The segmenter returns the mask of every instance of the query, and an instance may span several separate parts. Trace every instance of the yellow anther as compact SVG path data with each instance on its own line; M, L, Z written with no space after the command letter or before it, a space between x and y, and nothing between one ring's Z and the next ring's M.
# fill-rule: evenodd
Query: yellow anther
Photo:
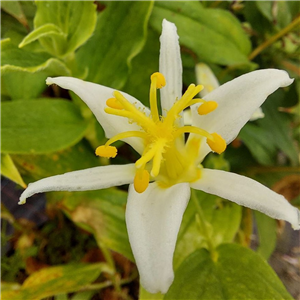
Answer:
M166 81L164 75L158 72L156 72L151 75L151 80L152 82L155 78L156 80L156 88L159 89L165 86L166 85Z
M142 170L137 170L136 174L134 178L134 185L135 191L139 193L143 193L147 188L149 184L150 175L148 171L144 169Z
M213 151L219 154L220 154L225 151L226 147L226 142L220 135L216 133L212 133L211 135L213 138L214 139L208 138L207 139L207 143L211 149Z
M205 102L199 106L198 110L198 114L201 115L205 115L213 111L218 107L218 103L214 101L208 101L206 102Z
M123 109L123 107L119 101L115 98L110 98L106 101L106 105L111 108L118 109Z
M108 146L102 145L97 148L95 152L97 156L105 157L108 158L112 158L116 157L117 153L117 148L113 146Z

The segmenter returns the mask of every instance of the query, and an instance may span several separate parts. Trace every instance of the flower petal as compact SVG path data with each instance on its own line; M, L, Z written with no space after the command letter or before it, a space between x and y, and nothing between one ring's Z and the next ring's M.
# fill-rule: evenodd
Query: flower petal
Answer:
M159 68L159 72L165 76L166 82L166 86L160 89L162 112L164 116L166 113L172 107L176 100L180 99L182 95L182 66L180 50L179 41L178 42L179 37L177 34L177 30L176 25L164 19L162 25L162 33L160 37L160 41L161 45L160 49Z
M130 123L127 118L108 114L103 110L106 106L106 101L113 96L114 89L97 84L70 77L58 77L52 78L48 77L46 81L47 85L56 84L65 89L71 90L81 98L89 107L105 131L107 138L110 138L121 132L132 131L137 131L141 128L135 123ZM137 152L142 153L144 149L143 141L139 138L128 138L123 140L132 146ZM147 114L149 114L149 109L145 107L142 103L133 97L123 92L121 92L129 102L133 103L136 107Z
M204 97L205 100L212 100L218 102L218 108L207 115L199 115L196 108L200 105L194 105L192 108L192 118L193 125L201 128L211 133L216 132L224 138L228 144L236 137L241 129L250 118L257 108L265 101L268 96L280 87L284 87L290 85L294 79L290 79L287 72L281 70L271 69L267 69L263 70L259 70L248 73L224 84ZM200 155L201 159L210 151L204 140Z
M216 195L234 202L241 205L257 210L273 218L287 221L291 223L294 229L300 229L300 219L299 210L291 205L283 196L278 194L254 180L237 174L218 170L202 169L202 177L197 182L191 183L191 187L195 189L204 191L208 193Z
M190 197L190 189L189 184L185 183L178 184L166 189L158 186L157 183L151 183L144 193L138 194L132 185L130 186L128 200L126 210L126 221L131 247L139 270L141 283L145 289L151 293L158 293L156 292L166 293L173 281L174 275L172 265L173 257L177 236L179 230L183 215Z
M203 97L214 90L219 87L219 83L218 80L212 71L209 66L203 63L197 63L195 67L196 80L198 85L202 84L204 88L201 92L200 90L200 97Z
M134 164L129 164L125 165L113 165L97 167L71 172L42 179L33 183L29 184L20 197L19 204L25 204L27 198L37 193L52 191L81 191L102 189L125 184L132 183L134 178L136 169Z

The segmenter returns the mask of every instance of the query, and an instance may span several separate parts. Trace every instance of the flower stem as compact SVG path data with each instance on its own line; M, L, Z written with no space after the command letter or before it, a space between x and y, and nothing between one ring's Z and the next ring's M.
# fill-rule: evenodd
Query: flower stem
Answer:
M283 36L285 35L295 27L300 24L300 17L299 15L296 19L284 28L260 45L255 49L253 51L249 56L249 60L251 60L253 59L261 52L266 48Z
M206 222L203 211L200 205L199 206L198 198L195 191L192 188L191 192L192 191L191 197L195 205L196 209L196 220L206 241L208 249L210 253L211 257L214 262L216 262L218 258L218 254L216 250L212 240L209 234L209 229Z

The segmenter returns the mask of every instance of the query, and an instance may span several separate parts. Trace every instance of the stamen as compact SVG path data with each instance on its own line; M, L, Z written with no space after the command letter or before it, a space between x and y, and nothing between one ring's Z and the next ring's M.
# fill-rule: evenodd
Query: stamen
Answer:
M155 127L155 123L148 117L143 113L140 111L131 103L119 92L115 90L114 95L123 107L124 111L122 109L122 111L110 108L105 108L105 112L112 114L126 117L133 120L135 122L142 127L146 132L149 128L150 130Z
M141 158L136 161L135 165L138 169L143 167L153 158L155 154L159 149L160 144L159 143L155 143L150 150L149 150L144 154L143 154Z
M118 102L116 98L110 98L106 101L106 105L111 108L116 109L123 109L123 106L119 103L121 102Z
M163 88L162 87L166 84L164 76L160 73L158 72L151 74L151 80L150 91L149 95L150 103L151 115L154 122L158 122L159 120L159 116L157 104L157 89Z
M117 153L117 148L113 146L109 146L103 145L97 148L95 152L97 156L99 156L108 158L112 158L116 157Z
M151 81L155 81L153 80L156 79L156 88L159 89L165 86L166 85L166 81L164 75L162 73L156 72L151 75Z
M205 102L201 105L199 106L198 111L197 109L199 115L205 115L213 111L218 107L218 103L214 101L209 101Z
M145 139L147 138L147 134L145 132L137 131L128 131L116 135L112 138L108 140L105 144L106 147L115 142L119 140L125 139L126 138L135 137L139 137Z
M143 169L141 170L137 170L134 179L134 185L135 191L139 193L143 193L147 188L149 184L150 176L149 172L147 170Z
M195 86L194 84L191 84L186 91L180 100L178 100L168 112L164 122L169 126L174 123L175 120L178 116L186 107L190 106L191 101L193 101L193 97L199 93L203 88L203 86L199 85Z
M211 150L220 154L225 151L227 144L226 146L226 142L219 134L215 133L213 133L210 135L214 138L207 138L207 143L211 149Z
M174 133L174 137L180 136L181 134L186 133L194 133L203 136L212 140L214 139L213 135L202 129L197 127L191 126L185 126L177 129Z
M151 171L151 175L152 177L156 177L159 174L161 165L162 158L162 154L164 150L165 142L164 140L159 140L158 142L157 140L156 150L155 154L154 154L152 167Z

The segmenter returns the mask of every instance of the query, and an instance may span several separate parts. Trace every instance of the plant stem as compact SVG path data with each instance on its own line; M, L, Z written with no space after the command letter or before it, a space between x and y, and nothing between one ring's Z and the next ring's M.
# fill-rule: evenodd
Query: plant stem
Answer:
M300 17L299 15L296 19L284 28L260 45L255 49L253 51L249 56L249 60L251 60L253 59L261 52L266 48L283 36L285 35L295 27L300 24Z
M206 223L203 211L200 205L199 206L198 198L195 191L192 188L191 192L192 191L191 197L196 207L197 212L196 217L201 228L201 231L206 241L208 248L209 251L211 255L211 257L213 261L217 261L218 257L218 254L210 237Z

